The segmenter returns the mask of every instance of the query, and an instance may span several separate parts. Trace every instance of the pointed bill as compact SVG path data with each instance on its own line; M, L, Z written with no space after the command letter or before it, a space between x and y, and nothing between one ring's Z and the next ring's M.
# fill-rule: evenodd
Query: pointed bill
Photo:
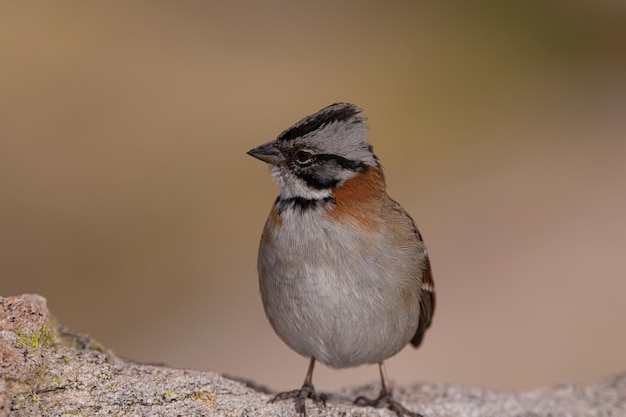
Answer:
M282 159L282 157L279 149L277 148L275 139L274 141L270 141L248 151L247 154L262 161L275 165L279 164Z

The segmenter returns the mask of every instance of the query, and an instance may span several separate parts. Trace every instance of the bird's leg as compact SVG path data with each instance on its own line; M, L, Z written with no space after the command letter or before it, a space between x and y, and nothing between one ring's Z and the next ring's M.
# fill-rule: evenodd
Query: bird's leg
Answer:
M378 407L385 405L399 417L407 416L412 417L424 417L421 414L410 411L397 401L393 399L391 390L388 386L386 371L383 362L379 362L379 367L381 382L381 390L379 396L375 399L369 399L363 396L360 396L353 401L357 405Z
M311 358L310 364L302 387L299 389L279 393L269 402L273 402L280 400L289 399L293 398L295 403L296 410L301 416L306 417L306 413L305 400L308 398L312 399L318 406L320 405L326 406L326 394L317 394L312 383L312 376L315 363L315 358Z

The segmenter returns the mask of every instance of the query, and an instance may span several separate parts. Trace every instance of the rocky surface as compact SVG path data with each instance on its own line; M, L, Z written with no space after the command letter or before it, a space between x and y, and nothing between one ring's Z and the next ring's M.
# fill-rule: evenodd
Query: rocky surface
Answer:
M271 394L253 385L227 378L216 373L177 369L136 363L121 359L86 336L73 334L51 318L44 297L35 295L0 298L0 416L209 416L293 416L295 412L292 402L268 404ZM430 417L449 416L513 417L626 416L626 371L591 384L574 383L523 392L500 392L488 389L447 384L415 384L395 387L395 396L409 408ZM350 400L359 395L376 396L377 385L344 388L341 392L329 394L327 407L323 409L307 403L309 416L394 416L389 410L353 406Z

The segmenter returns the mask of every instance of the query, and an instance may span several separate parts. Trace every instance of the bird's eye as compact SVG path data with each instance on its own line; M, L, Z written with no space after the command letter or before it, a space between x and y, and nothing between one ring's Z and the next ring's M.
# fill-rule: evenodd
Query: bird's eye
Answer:
M312 152L304 150L298 150L295 154L295 158L298 163L303 164L309 163L312 160L313 154Z

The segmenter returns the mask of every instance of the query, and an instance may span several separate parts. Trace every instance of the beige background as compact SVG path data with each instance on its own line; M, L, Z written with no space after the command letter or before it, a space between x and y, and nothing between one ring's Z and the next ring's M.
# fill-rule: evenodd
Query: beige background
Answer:
M302 117L336 101L351 101L364 108L371 122L370 139L386 168L390 192L416 219L431 253L438 295L434 324L419 352L408 348L387 363L395 381L448 381L510 389L544 385L563 380L589 380L626 368L626 276L624 264L626 249L626 10L620 1L523 2L524 6L457 2L201 2L4 2L0 7L0 295L40 292L60 319L75 330L87 332L121 354L138 360L226 372L279 389L299 387L308 364L276 338L263 315L256 282L256 247L263 223L277 192L264 165L244 154L248 149L270 139ZM376 379L374 366L339 372L319 367L314 380L321 391Z

